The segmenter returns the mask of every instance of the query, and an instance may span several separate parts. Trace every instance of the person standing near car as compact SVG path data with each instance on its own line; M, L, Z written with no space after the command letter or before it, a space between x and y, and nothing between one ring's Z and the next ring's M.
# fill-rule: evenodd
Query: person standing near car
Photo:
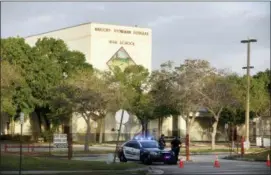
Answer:
M180 137L175 136L173 140L171 142L171 147L173 152L175 153L176 159L178 162L179 153L180 151L180 147L182 143L180 139Z
M166 144L164 137L164 134L162 134L159 140L159 145L160 149L164 150L163 149L165 148Z

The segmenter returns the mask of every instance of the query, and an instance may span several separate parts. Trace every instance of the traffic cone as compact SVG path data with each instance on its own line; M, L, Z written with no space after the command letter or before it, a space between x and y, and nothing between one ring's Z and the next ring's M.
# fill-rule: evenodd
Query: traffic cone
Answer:
M269 167L270 167L270 157L268 153L266 165Z
M184 168L184 163L182 157L179 162L179 168Z
M220 168L220 164L218 160L218 156L216 154L216 158L214 164L215 169L216 168Z

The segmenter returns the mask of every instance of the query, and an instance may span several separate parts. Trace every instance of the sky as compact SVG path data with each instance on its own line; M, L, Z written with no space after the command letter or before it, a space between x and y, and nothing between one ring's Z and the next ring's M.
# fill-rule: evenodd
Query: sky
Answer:
M182 63L185 59L207 59L214 67L236 72L243 75L247 72L241 68L246 65L246 45L240 43L240 41L249 37L257 39L257 43L252 43L251 48L251 65L255 67L251 71L252 74L270 68L270 2L161 2L78 2L2 2L1 11L1 37L19 36L23 37L88 22L105 23L119 25L135 26L151 28L153 33L152 44L152 63L153 69L158 69L161 64L169 60L173 61L178 65Z

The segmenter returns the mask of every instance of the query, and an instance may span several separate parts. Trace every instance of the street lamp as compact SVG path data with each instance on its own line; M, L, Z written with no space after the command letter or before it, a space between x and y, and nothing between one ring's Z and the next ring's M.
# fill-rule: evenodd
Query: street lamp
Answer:
M249 139L249 110L250 112L249 106L250 100L249 102L250 96L250 69L255 67L251 66L250 65L250 43L254 42L258 42L257 41L256 39L249 39L249 38L246 40L242 40L241 43L246 44L247 44L247 66L242 68L242 69L246 69L247 71L247 85L246 102L246 121L245 119L246 127L246 140L247 148L248 150L250 146Z

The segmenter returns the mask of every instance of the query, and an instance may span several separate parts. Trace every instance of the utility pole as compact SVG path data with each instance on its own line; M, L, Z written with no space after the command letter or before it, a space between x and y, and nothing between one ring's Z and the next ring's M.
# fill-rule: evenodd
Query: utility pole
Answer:
M247 44L247 66L242 68L247 70L247 84L246 101L246 116L245 120L246 130L246 135L245 140L247 145L247 149L249 149L250 145L249 140L249 122L250 106L250 69L255 68L252 66L250 66L250 43L254 42L258 42L257 41L256 39L249 39L249 38L246 40L242 40L241 43L243 43Z

